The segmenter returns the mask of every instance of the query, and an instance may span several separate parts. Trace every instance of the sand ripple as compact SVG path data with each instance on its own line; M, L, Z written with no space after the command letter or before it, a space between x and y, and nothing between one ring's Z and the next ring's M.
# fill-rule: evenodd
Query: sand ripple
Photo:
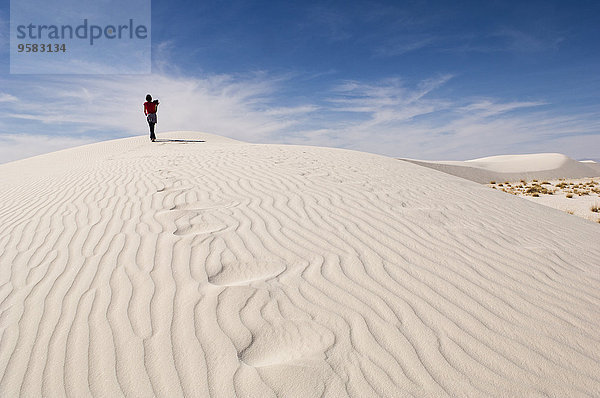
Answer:
M0 396L204 397L265 396L296 397L503 396L600 396L600 228L595 224L416 165L370 154L323 148L246 144L202 134L203 143L164 142L153 146L142 138L120 140L69 150L0 166L3 189L0 196ZM191 133L171 133L170 138L183 138Z

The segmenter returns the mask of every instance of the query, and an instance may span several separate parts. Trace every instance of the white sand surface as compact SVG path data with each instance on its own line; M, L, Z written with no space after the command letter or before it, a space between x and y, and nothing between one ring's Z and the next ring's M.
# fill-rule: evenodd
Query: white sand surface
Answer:
M600 230L599 225L447 174L383 156L329 148L247 144L203 133L173 132L158 137L206 141L150 143L146 136L90 145L0 165L0 397L152 397L407 397L548 397L600 396Z
M545 180L564 178L573 178L596 177L600 176L600 164L592 162L580 162L558 153L542 153L538 154L514 155L504 155L488 157L464 161L426 161L411 159L400 159L431 168L479 183L488 183L492 181L517 181L521 179L530 180L534 179Z

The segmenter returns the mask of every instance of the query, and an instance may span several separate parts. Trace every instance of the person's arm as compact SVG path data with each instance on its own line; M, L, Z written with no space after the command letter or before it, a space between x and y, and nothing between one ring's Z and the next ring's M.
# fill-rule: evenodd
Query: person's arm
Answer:
M143 105L144 109L144 113L147 117L148 112L147 114L147 110L145 104Z

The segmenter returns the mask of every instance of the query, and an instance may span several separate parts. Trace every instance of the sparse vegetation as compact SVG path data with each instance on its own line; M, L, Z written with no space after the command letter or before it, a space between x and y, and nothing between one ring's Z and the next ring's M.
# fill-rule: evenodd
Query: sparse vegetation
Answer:
M594 197L596 195L600 199L600 184L594 180L584 178L573 181L568 181L563 178L560 179L551 181L544 180L540 182L536 179L532 179L530 183L523 179L518 182L508 182L510 181L498 182L494 180L490 181L488 186L492 188L509 194L523 197L530 196L536 198L546 195L565 195L565 197L574 201L581 200L585 200L585 206L588 205L587 199L582 198L588 196ZM590 211L600 215L600 203L595 202L590 208ZM575 215L575 210L565 210L565 212L571 215ZM600 218L596 220L595 217L587 217L594 221L600 222ZM585 217L582 213L577 215ZM551 207L555 207L550 204Z
M525 179L518 183L511 183L508 181L498 183L494 180L489 182L491 187L513 195L539 197L545 195L565 194L566 197L571 199L578 197L586 196L595 194L600 196L600 184L593 180L581 180L573 182L563 179L559 179L560 182L552 182L545 180L541 182L534 178L529 184Z

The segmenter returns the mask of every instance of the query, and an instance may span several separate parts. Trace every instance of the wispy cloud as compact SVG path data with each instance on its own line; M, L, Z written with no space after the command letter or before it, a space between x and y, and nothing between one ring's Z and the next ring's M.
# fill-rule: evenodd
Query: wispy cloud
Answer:
M546 32L542 33L528 32L524 30L506 26L489 31L489 32L477 34L463 34L453 35L437 40L445 44L436 48L437 51L453 53L510 53L521 54L538 53L558 50L561 44L567 39L558 32Z
M423 36L405 35L393 39L389 39L382 43L374 47L373 53L377 57L390 57L402 55L407 53L425 48L430 46L436 42L436 38L432 36Z
M564 37L556 33L547 33L544 35L538 35L514 28L510 27L505 27L493 33L491 36L500 38L502 41L503 48L509 51L526 52L537 52L557 49L560 43L564 41Z
M389 78L374 82L342 81L323 94L303 103L290 105L280 92L290 82L285 78L257 72L246 76L214 75L201 78L168 74L137 76L47 78L43 81L11 80L2 86L8 91L2 94L4 111L0 116L0 133L5 138L0 153L0 163L14 159L81 143L148 133L141 105L147 92L161 100L158 131L195 130L223 135L249 142L301 144L340 147L373 152L392 156L428 159L466 159L506 153L561 152L576 158L593 157L600 147L600 112L592 111L566 114L545 101L508 101L495 98L468 98L443 96L440 89L452 82L452 75L442 75L410 85L400 78ZM19 94L27 92L26 100Z
M0 92L0 102L17 102L17 97L14 96L9 94Z
M561 152L576 158L591 156L600 146L600 112L583 112L576 114L563 114L544 101L503 101L492 98L445 98L436 94L435 90L449 82L452 76L444 76L424 81L412 88L406 87L400 79L388 79L375 83L347 82L335 88L335 95L329 99L330 108L326 111L343 113L343 117L330 119L313 129L302 130L290 137L289 142L316 145L336 146L369 151L399 157L409 157L425 159L468 159L485 156L512 153Z
M331 42L338 42L352 38L352 28L353 22L350 14L339 9L323 4L319 4L308 8L306 18L298 24L298 28L303 32L312 36L322 37Z
M265 142L285 129L291 128L299 118L316 110L317 106L309 104L305 105L285 106L277 97L277 91L281 84L280 77L258 73L244 76L214 75L200 78L161 74L146 76L53 76L42 79L20 78L1 82L8 92L0 94L4 109L0 117L0 133L8 134L53 135L69 135L73 137L98 140L146 134L148 127L141 107L147 92L160 99L158 131L187 130L205 131L251 142ZM27 93L19 102L13 93ZM7 160L0 157L0 163Z
M459 108L458 111L463 112L479 119L497 115L521 109L544 105L547 103L540 101L512 102L502 103L497 103L493 100L489 99L485 99L470 103L469 104Z
M335 105L334 110L340 112L358 112L367 114L367 118L374 124L407 120L441 109L446 106L444 101L437 99L424 99L425 96L452 78L451 74L423 81L414 89L406 89L401 79L386 79L375 84L366 84L354 81L344 83L335 89L337 96L329 99L329 102Z
M33 134L0 134L0 163L4 163L12 161L72 147L87 144L94 142L94 140L89 138L84 138L65 136L53 136Z

